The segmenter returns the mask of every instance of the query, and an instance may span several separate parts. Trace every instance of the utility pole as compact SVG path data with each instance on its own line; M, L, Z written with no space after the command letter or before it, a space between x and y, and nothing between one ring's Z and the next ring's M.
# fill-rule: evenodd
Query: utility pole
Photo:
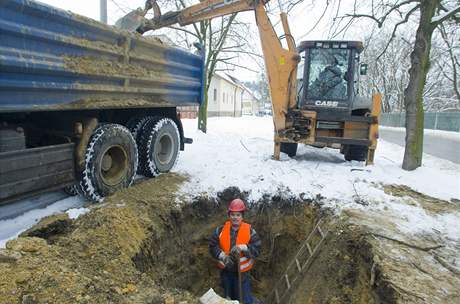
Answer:
M107 24L107 0L100 0L100 20L102 23Z

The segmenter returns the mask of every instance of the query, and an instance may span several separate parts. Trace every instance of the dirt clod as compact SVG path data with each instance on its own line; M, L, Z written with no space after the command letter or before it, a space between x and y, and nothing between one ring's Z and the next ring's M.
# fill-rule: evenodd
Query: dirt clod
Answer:
M36 237L45 239L51 242L55 236L64 234L69 233L72 229L72 220L69 218L67 213L62 213L60 214L52 215L44 218L37 223L36 225L22 233L20 236L25 237Z

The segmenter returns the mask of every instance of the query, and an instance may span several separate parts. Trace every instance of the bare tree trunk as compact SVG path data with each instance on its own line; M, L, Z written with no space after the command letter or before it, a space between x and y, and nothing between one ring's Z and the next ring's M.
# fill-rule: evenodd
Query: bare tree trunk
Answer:
M208 95L207 90L205 90L204 99L202 104L200 105L198 115L198 129L205 133L207 132L207 111L208 99ZM208 84L207 85L208 80L207 76L205 76L204 85L206 89Z
M421 166L423 150L424 118L423 99L423 93L430 64L429 58L430 54L432 34L436 26L432 24L431 20L439 4L439 0L422 0L420 3L420 16L419 25L416 34L415 45L411 55L411 67L409 71L409 83L405 91L404 101L406 110L406 143L403 163L401 167L405 170L414 170Z

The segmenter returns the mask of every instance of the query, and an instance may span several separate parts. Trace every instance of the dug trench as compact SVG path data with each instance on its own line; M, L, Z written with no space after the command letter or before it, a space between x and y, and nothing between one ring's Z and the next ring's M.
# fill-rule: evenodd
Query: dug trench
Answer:
M215 197L201 196L190 200L175 193L186 178L173 174L167 174L153 180L146 181L114 195L101 204L93 205L90 212L73 221L64 214L49 217L7 244L6 249L0 251L0 303L199 303L199 297L211 287L220 294L219 273L209 255L208 243L214 229L225 221L227 202L237 197L247 200L249 195L236 188L228 188ZM294 283L292 274L290 288L282 284L278 288L287 294L279 303L397 303L400 296L387 281L374 259L372 246L359 226L335 218L321 206L324 198L306 199L292 195L284 189L275 195L266 195L258 201L250 202L245 218L256 230L262 240L262 250L251 273L254 296L266 303L275 288L277 282L293 259L301 245L321 218L324 232L329 231L314 259Z

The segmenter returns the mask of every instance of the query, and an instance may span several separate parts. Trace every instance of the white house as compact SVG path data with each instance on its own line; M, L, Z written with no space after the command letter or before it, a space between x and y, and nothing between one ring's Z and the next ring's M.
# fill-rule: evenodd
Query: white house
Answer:
M240 117L242 114L242 108L244 87L233 80L228 75L215 73L215 74L211 80L210 86L208 92L208 117L223 116L227 116Z
M248 89L247 90L246 86L243 95L243 106L242 111L243 115L256 115L262 112L261 104L259 100L252 91Z
M211 81L208 93L208 117L216 117L223 116L240 117L243 115L255 115L260 113L263 109L258 98L236 78L226 74L215 73ZM191 106L189 107L180 107L179 110L182 118L197 118L198 106Z

